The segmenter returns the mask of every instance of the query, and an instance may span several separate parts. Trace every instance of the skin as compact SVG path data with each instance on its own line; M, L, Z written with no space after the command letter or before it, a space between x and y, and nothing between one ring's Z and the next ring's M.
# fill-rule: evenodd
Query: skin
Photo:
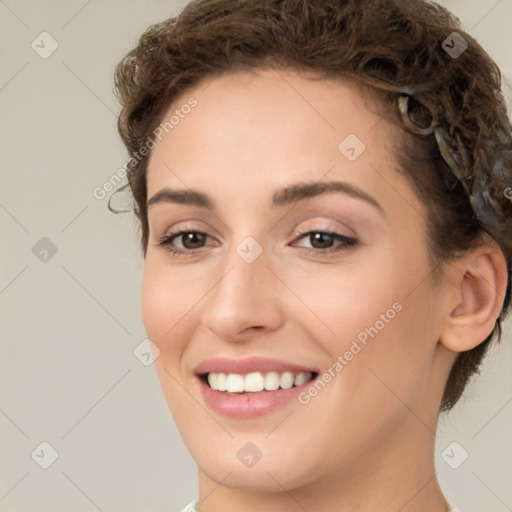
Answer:
M164 187L197 190L212 196L213 208L170 203L155 204L148 211L150 232L143 277L142 312L147 334L161 352L155 363L162 389L178 428L199 469L199 511L287 511L388 512L445 511L449 508L436 479L433 458L435 431L444 386L457 352L476 346L491 330L498 314L506 282L505 261L491 239L447 266L441 284L434 284L427 252L425 229L426 209L403 176L396 171L396 138L404 134L378 114L378 107L347 81L314 81L292 71L260 70L253 72L230 72L195 86L180 97L165 116L194 96L199 104L156 144L150 158L147 175L148 199ZM402 310L306 405L296 402L252 420L228 418L206 408L193 369L208 357L264 356L327 370L360 334L398 301ZM384 210L342 192L330 192L279 208L269 206L273 193L284 186L307 181L345 181L374 197ZM210 236L187 256L172 254L158 242L171 231L203 231ZM358 244L336 253L323 255L312 237L297 235L297 231L332 232L357 238ZM351 163L337 147L350 134L356 134L367 148ZM235 248L249 235L262 247L263 253L250 265L239 256ZM237 452L249 441L263 454L258 463L249 469L237 459ZM177 236L173 246L187 251L186 239ZM330 246L341 247L335 237Z

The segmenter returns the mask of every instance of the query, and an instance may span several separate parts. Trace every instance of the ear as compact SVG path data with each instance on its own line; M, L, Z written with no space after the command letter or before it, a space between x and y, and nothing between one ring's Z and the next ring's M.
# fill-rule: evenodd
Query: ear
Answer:
M450 265L449 278L455 292L450 299L448 311L440 336L440 342L449 349L456 352L467 351L479 345L492 331L498 318L503 304L506 291L508 277L506 260L501 250L497 244L491 237L484 235L484 241L478 246L467 251L463 257Z

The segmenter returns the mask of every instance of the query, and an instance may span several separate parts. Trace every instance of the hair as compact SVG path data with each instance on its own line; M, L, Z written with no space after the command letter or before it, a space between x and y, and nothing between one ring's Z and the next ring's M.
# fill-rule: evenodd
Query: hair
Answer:
M459 19L437 3L419 0L193 0L176 16L151 26L143 33L137 44L118 64L115 71L115 91L122 108L118 121L119 133L131 157L128 163L128 182L134 201L134 210L142 229L141 242L144 258L147 250L148 235L146 171L150 153L142 157L137 153L151 138L170 106L181 95L203 80L230 71L248 71L267 68L312 72L324 79L346 79L370 90L393 110L388 117L403 128L395 155L399 168L427 209L426 232L434 277L442 275L443 263L458 257L482 241L482 234L488 233L499 246L507 262L508 280L502 308L490 335L474 348L458 355L448 378L440 406L441 411L451 409L461 396L470 377L476 373L492 339L501 339L501 323L510 311L512 243L512 133L501 91L501 71L477 42L461 29ZM464 51L459 55L447 51L453 47Z

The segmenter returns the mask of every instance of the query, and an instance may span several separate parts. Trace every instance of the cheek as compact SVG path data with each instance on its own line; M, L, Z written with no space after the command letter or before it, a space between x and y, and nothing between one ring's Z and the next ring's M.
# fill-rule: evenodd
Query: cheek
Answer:
M145 262L142 284L142 316L147 336L159 349L160 353L154 364L162 390L173 416L182 415L184 408L179 406L183 402L188 403L189 399L183 391L182 382L186 379L181 365L183 354L186 349L190 326L194 319L194 304L198 302L199 286L197 280L188 282L181 277L179 271L170 269L160 260L160 256L153 255L148 251Z
M159 342L159 347L164 350L166 346L174 340L179 339L175 336L175 332L179 325L180 319L184 318L198 299L198 280L185 281L179 274L179 270L171 271L159 262L156 257L147 255L145 263L142 284L142 318L149 337L153 336L155 342Z
M370 264L364 267L342 268L336 266L316 273L313 280L310 276L295 280L294 292L301 298L310 310L301 316L305 319L301 324L311 332L311 338L319 341L330 355L335 357L348 348L352 340L358 339L364 344L377 331L382 338L390 325L397 322L403 308L404 298L408 290L408 283L376 264Z
M380 253L381 259L353 269L334 269L323 274L319 272L314 280L305 278L297 282L296 294L303 298L316 317L308 314L301 325L322 348L328 356L327 365L336 363L341 355L343 368L337 364L338 374L343 373L343 388L366 390L366 397L393 398L387 386L404 398L418 392L427 378L437 341L439 326L435 314L435 303L429 279L425 279L429 274L429 267L420 254L412 260L415 264L411 266L411 255L398 252L393 254ZM385 384L376 377L381 377Z
M179 380L186 378L182 366L183 354L186 350L193 326L198 324L197 312L199 308L195 307L206 292L203 288L202 280L192 277L188 278L180 270L166 268L165 264L153 261L151 257L146 259L143 276L142 287L142 317L148 338L158 346L161 355L155 360L155 365L164 388L174 387L174 380L165 371L169 372Z

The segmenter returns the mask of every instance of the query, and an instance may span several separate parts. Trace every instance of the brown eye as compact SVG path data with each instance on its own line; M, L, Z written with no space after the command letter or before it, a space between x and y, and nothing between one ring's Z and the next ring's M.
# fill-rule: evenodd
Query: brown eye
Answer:
M198 232L184 232L175 238L181 237L182 243L184 248L189 249L194 249L202 247L207 237L204 233Z
M205 233L198 231L180 231L175 233L171 233L163 238L158 245L163 246L172 253L182 253L192 251L196 249L201 249L206 243L206 239L210 237ZM181 240L176 246L175 240Z
M334 235L330 233L317 232L309 234L309 241L313 247L319 249L323 249L331 247L334 242Z
M333 232L315 231L301 232L297 238L300 241L306 240L311 247L304 246L302 243L298 244L306 254L319 254L338 253L348 249L357 245L357 239Z

